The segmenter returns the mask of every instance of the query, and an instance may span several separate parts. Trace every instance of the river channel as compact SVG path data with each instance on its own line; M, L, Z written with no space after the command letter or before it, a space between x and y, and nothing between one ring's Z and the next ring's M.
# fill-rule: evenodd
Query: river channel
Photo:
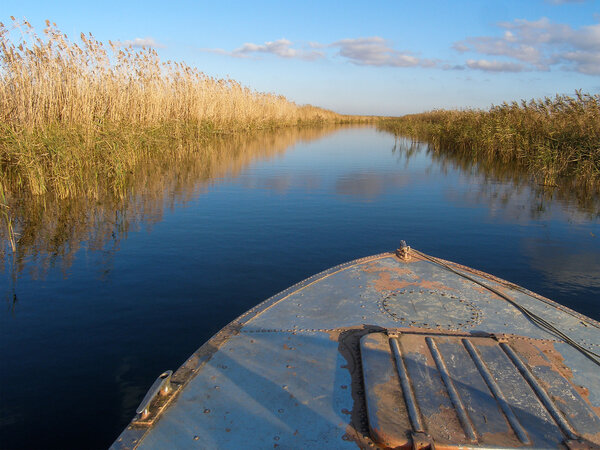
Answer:
M177 367L215 332L252 306L310 275L352 259L396 249L401 239L423 252L479 269L523 286L594 318L600 320L600 209L597 198L584 199L567 189L540 187L524 176L446 157L430 151L426 144L415 144L370 127L329 127L314 129L292 129L222 139L206 151L140 168L125 193L66 200L25 200L13 208L18 252L11 253L3 230L0 279L0 443L0 448L107 448L133 416L136 407L158 374Z

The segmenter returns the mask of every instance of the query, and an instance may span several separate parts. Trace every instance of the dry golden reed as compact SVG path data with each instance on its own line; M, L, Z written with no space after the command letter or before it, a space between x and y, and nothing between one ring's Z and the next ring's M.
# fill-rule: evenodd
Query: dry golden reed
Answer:
M508 103L493 107L487 111L481 110L440 110L383 120L379 126L398 135L404 135L429 142L435 151L465 155L475 160L494 160L505 164L514 163L526 169L542 184L553 185L560 178L571 178L584 189L597 189L600 185L600 95L585 94L577 90L574 97L558 95L554 98Z
M2 83L0 87L0 121L4 124L34 129L56 124L82 127L93 132L106 121L118 125L152 127L166 122L197 123L208 122L217 127L243 126L283 122L288 123L340 117L333 112L309 106L301 107L277 95L255 92L233 80L212 78L199 71L184 64L170 61L162 62L154 49L125 47L111 42L108 48L91 36L81 33L81 44L73 43L53 25L47 22L44 39L36 35L26 21L17 27L24 35L18 44L9 39L10 32L6 26L0 24L0 36L2 71Z
M50 192L61 198L96 191L97 185L108 180L113 189L119 190L125 174L135 170L136 165L164 147L164 141L170 139L201 140L218 133L304 124L345 121L350 118L312 106L299 106L278 95L256 92L231 79L214 78L182 63L161 60L153 48L136 49L112 42L107 46L90 36L81 34L80 43L71 42L55 25L48 22L42 37L38 36L27 21L20 23L13 19L11 27L0 24L0 182L5 192L23 192L39 195Z

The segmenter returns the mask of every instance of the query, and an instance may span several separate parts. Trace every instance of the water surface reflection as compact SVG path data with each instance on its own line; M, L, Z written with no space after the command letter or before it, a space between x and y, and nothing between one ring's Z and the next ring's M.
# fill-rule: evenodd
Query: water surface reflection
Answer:
M217 137L207 142L181 142L178 148L164 148L161 160L154 160L141 164L135 172L130 174L124 191L116 193L109 189L98 189L90 195L60 199L50 194L43 196L7 196L10 216L16 237L17 250L13 261L11 249L6 245L0 246L0 269L7 270L6 263L15 265L9 269L19 273L26 269L36 278L43 277L50 268L58 266L65 270L73 264L75 256L82 248L103 254L102 273L110 270L110 260L118 250L121 240L127 238L129 231L149 230L163 219L165 211L184 206L191 200L207 192L213 184L227 177L234 178L252 163L282 155L293 145L318 139L340 129L334 125L314 128L294 128ZM274 187L282 190L290 180L273 177ZM7 226L1 226L0 237L4 243L8 243Z
M558 203L568 216L593 218L600 216L600 193L597 186L576 185L572 179L564 178L551 185L540 184L521 167L492 158L474 159L472 155L465 153L435 150L426 143L413 141L407 138L397 138L391 150L400 160L404 160L406 164L413 159L425 156L431 161L432 167L444 174L458 171L467 179L466 183L478 188L469 192L462 200L488 203L512 216L515 208L524 209L534 216L543 215L547 209L555 209Z
M389 190L398 189L410 183L410 176L406 173L385 173L363 172L352 172L339 177L336 182L335 191L339 194L352 197L359 200L368 201L373 201Z
M178 367L198 346L227 323L263 299L315 273L348 260L393 249L402 238L424 252L484 270L545 295L596 319L600 318L600 234L598 198L563 187L534 186L526 176L491 161L489 165L430 151L425 144L414 144L371 128L292 129L225 137L206 143L192 143L163 150L164 159L143 164L131 175L123 191L96 190L87 196L69 199L9 197L13 223L19 235L15 255L8 249L5 224L0 227L3 241L0 286L8 301L0 316L0 443L9 448L68 448L106 448L132 416L138 402L158 374ZM95 414L85 413L92 404Z

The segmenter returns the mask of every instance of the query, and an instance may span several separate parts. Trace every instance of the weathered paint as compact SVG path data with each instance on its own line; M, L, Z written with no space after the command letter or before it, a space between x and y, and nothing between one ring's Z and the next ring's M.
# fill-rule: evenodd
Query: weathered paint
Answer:
M452 448L467 446L486 448L499 447L514 447L555 448L567 441L581 440L591 445L599 445L600 420L556 366L546 359L541 349L548 350L549 342L505 336L502 343L493 337L447 334L440 332L424 334L404 330L403 332L373 333L362 337L361 350L367 407L372 438L380 445L386 447L405 447L411 445L410 436L414 433L426 434L437 447ZM402 397L398 402L397 391L401 384ZM545 361L541 366L534 363L539 359ZM519 349L520 355L511 347L515 343L514 347ZM525 357L527 369L521 364Z
M446 390L424 338L433 336L457 391L471 403L464 405L481 442L523 446L470 355L460 340L468 336L491 373L503 372L503 377L493 378L524 430L539 426L546 430L527 434L535 442L556 442L562 435L548 411L498 345L482 338L494 334L497 340L508 339L534 373L537 361L540 381L564 416L588 418L581 432L575 429L587 443L597 441L596 421L591 414L600 407L600 377L596 365L549 332L532 324L518 309L490 291L443 268L413 252L411 260L404 262L391 253L356 260L320 273L267 300L231 323L204 345L174 374L172 382L177 389L162 412L149 423L134 421L115 443L114 448L226 448L255 447L352 448L373 446L365 401L364 369L359 348L360 337L379 332L400 333L399 345L426 433L404 430L405 444L451 448L453 439L468 439ZM600 324L544 298L486 274L451 263L444 262L501 291L590 348L596 348L600 340ZM379 383L378 397L385 397L383 387L392 382L390 378ZM495 405L496 412L480 420L486 406ZM561 403L560 394L569 390L571 400ZM491 416L503 428L494 428L488 423ZM380 424L390 420L380 414ZM442 425L431 434L435 423ZM404 408L397 404L388 408Z
M361 342L362 367L370 435L377 442L388 447L400 447L408 445L410 441L409 431L421 427L411 423L410 414L407 406L411 403L403 401L403 392L407 392L401 386L401 382L396 375L395 362L389 350L388 337L382 333L372 333L364 336Z

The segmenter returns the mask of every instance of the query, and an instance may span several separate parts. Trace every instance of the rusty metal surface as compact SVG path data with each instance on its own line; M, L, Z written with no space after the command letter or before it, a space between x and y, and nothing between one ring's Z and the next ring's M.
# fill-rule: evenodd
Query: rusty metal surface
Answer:
M366 405L369 422L369 431L372 438L377 442L388 447L406 446L410 441L407 431L413 429L422 431L421 419L414 409L415 405L413 392L401 386L401 381L397 375L394 359L390 355L387 335L381 333L373 333L364 336L361 341L361 353ZM408 393L408 400L403 400L403 394ZM413 411L408 410L412 407Z
M413 433L425 434L437 447L450 448L471 447L476 448L513 447L556 448L567 441L590 445L600 445L600 420L587 403L542 351L549 342L508 338L503 344L490 337L400 333L389 338L387 333L372 333L363 337L361 343L366 400L371 436L380 445L386 447L402 447L411 445ZM403 395L396 394L400 385Z
M543 353L584 403L557 404L562 415L583 414L600 410L600 371L591 361L549 332L535 325L516 308L497 295L421 257L414 251L410 260L401 260L390 252L343 264L308 279L267 300L231 323L196 352L172 377L179 388L175 398L153 424L146 426L131 424L113 448L222 448L259 447L352 448L373 446L365 413L361 359L356 338L355 348L343 340L356 333L367 334L376 330L412 331L423 351L407 351L403 347L408 335L403 333L400 348L416 399L428 398L418 402L421 414L447 421L449 429L461 429L463 439L468 439L452 402L442 379L430 375L439 371L428 344L415 333L445 332L449 339L434 340L456 391L465 402L464 407L475 430L489 430L490 435L497 434L487 415L482 419L475 417L484 405L495 404L496 412L491 417L506 422L505 436L511 436L503 445L525 445L515 433L493 393L494 389L501 391L507 404L537 402L537 408L524 415L512 410L525 431L546 420L556 423L507 355L497 346L473 345L491 374L513 367L504 378L493 378L497 386L491 388L465 346L453 360L444 357L454 344L452 335L520 335L526 344L530 339L544 340L548 346ZM600 346L600 324L543 298L515 289L509 283L464 267L472 276L509 295L521 304L563 330L587 347L598 350ZM540 382L551 397L558 382L541 373ZM584 433L592 442L597 431L593 419ZM543 436L550 443L558 436L555 426ZM427 434L413 432L407 439L428 440ZM476 375L480 379L469 389L468 382ZM528 366L530 357L519 353ZM433 439L443 439L443 432Z

